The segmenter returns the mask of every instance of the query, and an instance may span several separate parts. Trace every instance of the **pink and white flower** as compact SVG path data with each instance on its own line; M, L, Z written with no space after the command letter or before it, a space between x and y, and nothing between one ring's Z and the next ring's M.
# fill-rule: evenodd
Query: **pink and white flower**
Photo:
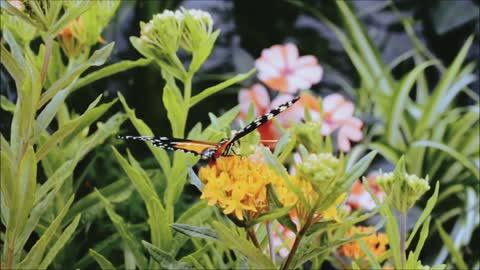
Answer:
M255 65L258 71L258 78L269 87L275 90L285 93L295 93L300 89L310 88L314 84L318 83L321 79L323 74L323 70L314 56L308 55L299 57L298 48L292 42L285 45L275 45L262 51L261 57L256 60Z

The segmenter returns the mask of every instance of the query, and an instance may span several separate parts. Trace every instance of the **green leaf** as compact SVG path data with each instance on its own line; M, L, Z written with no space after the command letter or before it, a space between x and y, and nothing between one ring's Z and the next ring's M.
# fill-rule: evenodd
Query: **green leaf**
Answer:
M447 153L448 154L459 162L472 173L472 175L476 177L477 179L480 178L480 174L478 170L474 164L468 160L468 158L457 151L446 145L442 143L431 141L425 140L421 140L423 141L417 141L412 144L412 147L429 147L440 150Z
M114 43L112 42L100 49L95 51L89 59L81 64L77 65L62 76L46 91L42 95L36 108L40 108L44 105L61 90L66 88L73 84L78 77L87 69L92 66L99 66L104 64L111 53L114 47Z
M72 137L82 131L82 130L104 114L117 100L113 100L113 101L109 103L103 104L95 108L90 108L85 111L81 116L69 121L59 129L42 144L39 148L37 152L38 160L42 160L57 144L67 141ZM98 102L100 97L94 102Z
M390 145L398 145L403 143L400 134L400 119L403 115L404 108L410 92L419 75L423 74L422 72L428 67L432 65L434 61L429 61L418 65L406 75L404 77L398 86L393 94L392 101L391 109L388 113L386 123L387 123L386 132L387 139Z
M162 268L169 269L195 269L188 265L188 264L177 261L173 256L157 247L143 240L142 239L142 243L154 260L155 260L159 263Z
M140 167L138 165L136 168L128 164L127 160L123 158L117 150L112 146L114 154L121 166L141 196L146 206L149 217L148 223L150 224L152 242L156 245L161 247L166 250L167 250L172 243L172 233L168 223L172 222L154 189L151 181L145 172L139 171ZM131 161L133 158L131 155L130 157Z
M294 192L297 197L305 206L310 207L312 207L310 205L303 194L300 189L293 184L286 170L283 166L272 154L267 148L263 147L261 149L266 162L269 166L272 169L284 180L289 189L293 192Z
M15 104L14 104L4 96L2 95L0 95L0 107L4 110L8 112L9 112L13 113L15 110Z
M439 191L439 182L437 181L435 186L435 190L434 192L427 202L427 203L422 213L416 222L416 223L412 231L411 231L405 246L406 251L408 249L416 234L422 224L424 224L424 221L429 217L432 212L435 205L436 205Z
M191 237L202 238L208 240L219 240L219 238L216 232L210 228L205 227L201 227L188 224L184 224L174 223L170 225L173 229L179 232Z
M446 95L448 90L454 82L456 77L460 70L466 56L473 41L473 36L470 36L467 40L447 71L443 74L442 78L435 89L434 89L432 97L428 100L424 107L422 115L416 126L414 133L414 138L418 138L441 116L438 114L440 105L442 104L442 100Z
M153 60L142 58L137 60L131 61L133 60L125 60L103 67L100 69L90 73L87 75L78 79L72 86L72 92L96 81L110 76L114 74L118 73L137 67L141 67L149 65Z
M27 269L38 268L41 261L47 248L50 244L50 242L59 229L62 221L71 205L74 199L74 195L72 195L66 204L62 209L58 215L48 227L40 238L28 253L22 262L18 266L19 270L21 268Z
M171 84L167 82L163 90L163 95L162 97L164 105L167 111L167 116L172 128L173 136L179 138L183 138L184 134L184 125L186 118L186 114L185 107L182 95L179 88L175 84L172 76L171 80Z
M58 253L70 239L74 233L77 227L80 220L80 214L76 216L76 217L70 225L66 228L65 229L57 240L50 248L46 256L43 260L39 267L41 269L46 269L51 263Z
M459 251L455 246L452 240L448 234L443 228L440 222L435 220L435 224L438 231L445 245L448 249L453 258L456 265L458 269L469 269L469 268L463 259L462 255Z
M251 243L234 231L222 224L218 222L214 221L212 225L216 232L218 236L219 240L224 246L228 248L239 252L246 257L249 263L256 269L276 269L276 266L272 263L268 257L267 257Z
M71 159L60 166L54 173L54 174L49 177L48 180L39 187L35 195L35 205L41 201L45 197L48 192L54 188L59 189L63 184L65 180L72 174L74 169L76 165Z
M55 24L51 26L51 28L47 31L50 35L54 36L65 27L73 20L78 18L83 13L88 10L91 6L93 2L88 1L76 0L74 1L69 1L69 3L68 8L65 8L65 12L63 14L60 18L56 20Z
M89 255L95 259L95 260L99 265L102 270L105 270L116 269L111 262L102 255L99 253L98 253L93 249L89 249L88 254L89 252Z
M393 258L393 262L396 269L401 269L401 253L400 246L400 242L398 228L398 224L395 216L392 212L390 208L386 203L380 207L380 211L382 215L386 220L386 230L389 241L389 245Z
M251 76L252 74L256 72L256 68L252 68L249 72L241 74L239 74L229 79L214 86L210 87L207 88L203 90L198 94L192 97L191 101L190 102L190 107L194 106L199 102L212 95L228 87L237 83L245 80Z
M280 218L288 215L289 213L293 208L293 206L288 206L290 207L277 208L273 210L260 214L258 217L251 221L247 224L247 227L250 227L256 224Z
M368 256L367 257L369 264L369 268L374 269L380 269L382 268L377 260L376 256L375 256L362 238L359 238L357 241L359 244L364 253Z
M123 96L118 91L118 96L130 120L140 135L145 136L153 136L153 133L149 127L141 120L136 117L134 110L130 109ZM147 145L153 154L158 163L162 169L165 175L170 175L170 161L168 155L164 149L154 146L148 143Z
M1 175L0 184L0 190L8 208L11 209L15 206L18 199L19 193L17 188L17 184L11 166L11 161L3 149L3 144L0 153L1 163L2 167L0 171Z
M123 178L107 186L100 189L100 192L111 201L120 202L128 198L133 191L133 187L130 182ZM97 206L101 205L100 199L95 193L91 193L81 199L74 204L67 214L64 220L63 225L64 226L72 220L76 216L81 213L88 213L92 209ZM85 214L81 216L85 219Z
M405 266L406 269L410 269L414 268L412 264L409 267L408 261L414 262L417 263L420 253L422 250L426 239L427 239L431 219L430 217L426 219L425 223L423 223L422 228L418 242L414 252L409 254L407 261L407 263Z
M58 92L42 111L38 116L35 122L34 138L38 138L40 135L48 126L54 118L60 107L64 102L70 91L70 88L67 88ZM33 139L33 143L37 140Z
M216 30L208 36L208 39L203 41L203 42L199 47L197 51L196 49L193 53L192 60L189 67L189 74L193 74L200 69L201 66L206 60L210 54L215 44L215 42L218 37L220 33L220 30Z
M10 209L10 215L9 222L7 225L7 236L11 239L15 239L18 234L23 230L26 223L27 223L28 217L34 205L36 187L37 167L37 163L34 151L32 146L27 146L26 152L21 161L16 182L13 187L16 189L16 198L11 198L13 207Z
M15 81L17 89L19 89L23 82L24 74L22 68L11 53L8 51L3 44L0 44L0 60L2 64Z
M135 264L141 269L145 269L147 266L147 260L141 251L141 247L137 240L132 233L128 230L126 225L123 220L123 218L116 213L107 198L106 198L95 188L95 192L100 199L109 217L116 229L120 235L123 241L130 250L132 251L135 258Z

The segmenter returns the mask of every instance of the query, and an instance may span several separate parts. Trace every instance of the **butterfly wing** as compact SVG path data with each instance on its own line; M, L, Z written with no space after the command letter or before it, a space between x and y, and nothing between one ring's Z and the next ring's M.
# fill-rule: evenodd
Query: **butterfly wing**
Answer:
M238 132L230 139L220 144L214 156L217 158L221 155L223 155L228 152L235 142L248 134L264 124L270 120L277 115L284 111L291 106L301 98L296 96L295 98L271 110L265 114L257 118L251 122Z
M172 138L163 137L145 136L131 136L127 135L118 137L122 139L133 140L149 141L155 146L163 148L172 151L177 150L201 156L203 159L207 159L207 157L209 150L215 151L218 146L216 143L184 139Z

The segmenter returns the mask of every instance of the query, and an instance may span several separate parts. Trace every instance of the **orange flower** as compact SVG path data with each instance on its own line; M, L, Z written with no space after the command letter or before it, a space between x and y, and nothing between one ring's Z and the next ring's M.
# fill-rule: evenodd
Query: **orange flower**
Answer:
M256 60L255 65L259 73L257 77L269 87L284 93L295 93L300 89L310 88L314 84L318 83L321 79L323 74L323 70L314 56L310 55L300 57L296 45L289 43L285 45L275 45L268 49L264 49L262 52L261 57Z
M362 239L370 250L372 254L378 257L384 254L387 248L388 243L388 239L386 234L377 232L370 235L363 237ZM358 259L366 256L357 240L349 243L342 245L339 250L341 254L352 259ZM374 231L373 227L367 227L357 226L352 228L348 231L346 235L347 237L352 236L355 232L360 233L366 233Z

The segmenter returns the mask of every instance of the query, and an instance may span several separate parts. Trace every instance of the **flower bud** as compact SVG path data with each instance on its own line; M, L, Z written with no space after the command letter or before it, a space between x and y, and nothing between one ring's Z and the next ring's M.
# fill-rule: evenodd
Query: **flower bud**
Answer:
M314 186L317 193L321 196L328 194L329 191L333 186L336 180L341 176L343 169L342 162L331 154L329 153L324 153L320 154L310 154L306 157L302 157L302 162L296 165L296 169L298 177L305 180L310 183Z
M428 176L426 180L415 175L406 174L404 157L402 157L393 173L386 173L380 174L377 178L378 185L385 191L387 200L389 200L392 204L400 213L405 214L412 208L415 203L424 193L430 189L428 182Z
M309 152L314 153L318 153L322 151L323 141L322 139L321 128L322 123L318 121L314 122L315 121L309 121L305 123L298 123L294 128L294 133L297 137L298 144L304 145Z
M65 54L70 58L74 58L79 55L88 47L87 38L87 33L82 19L78 18L70 23L56 35L62 48Z
M181 44L182 48L189 52L193 52L198 50L210 36L213 30L213 20L210 14L206 12L199 10L192 9L188 10L184 9L183 11L185 26L182 37L182 42Z
M154 15L153 19L146 23L141 22L141 40L146 45L154 49L155 52L160 55L167 54L175 54L179 47L183 24L183 17L180 12L176 11L165 10L163 13Z

